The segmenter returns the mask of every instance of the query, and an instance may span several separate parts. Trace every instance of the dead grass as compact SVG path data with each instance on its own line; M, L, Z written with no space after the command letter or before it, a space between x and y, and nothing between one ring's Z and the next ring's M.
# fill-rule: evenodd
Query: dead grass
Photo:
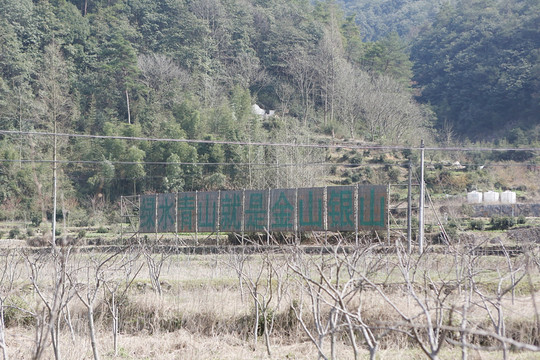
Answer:
M311 360L317 358L317 353L311 343L306 341L297 342L292 344L283 344L275 343L273 356L269 357L262 342L255 349L248 343L234 336L226 335L215 337L202 336L193 334L185 330L179 330L174 332L153 334L141 333L136 335L124 334L120 336L120 347L117 357L112 351L112 337L102 333L99 339L101 345L102 359L159 360L197 359L204 360L227 360L278 359ZM10 328L6 337L10 359L31 359L31 350L33 339L33 332L27 328ZM63 333L62 359L71 360L91 359L92 355L89 340L83 336L77 336L74 343L68 334ZM425 358L424 354L418 349L401 349L391 348L379 350L377 358L381 360L391 360L395 359L410 360ZM472 360L493 360L501 358L501 353L497 351L471 351L468 358ZM338 344L339 359L349 360L354 358L350 348L344 344ZM538 354L523 352L512 352L511 359L519 360L532 360L538 358ZM461 357L460 351L450 348L442 351L440 359L456 359ZM368 352L364 350L360 354L360 359L368 358ZM51 352L46 352L44 358L48 359L53 357Z
M246 284L240 287L238 275L230 263L234 258L227 254L217 255L175 255L167 259L160 278L164 292L161 297L153 291L148 273L141 257L133 268L144 265L125 297L118 299L120 318L119 358L128 359L268 359L262 335L254 348L253 329L255 321L255 306ZM307 310L310 305L297 278L289 274L287 294L279 305L273 299L270 306L275 322L271 343L274 359L312 359L317 357L316 349L302 330L291 309L293 302L303 301ZM531 295L524 286L512 301L508 293L503 300L507 335L518 341L533 343L538 342L534 308ZM76 297L68 304L74 333L74 342L67 326L62 326L61 350L63 359L85 359L93 357L89 341L85 308ZM34 319L14 309L8 309L6 339L11 359L30 359L34 341ZM401 311L412 316L422 313L419 307L408 295L399 272L391 265L398 260L390 255L386 259L388 264L372 275L374 282L381 284L383 290ZM401 322L400 317L375 289L368 287L361 292L362 318L367 324L385 324ZM390 332L381 339L380 359L416 359L424 356L413 341L402 332ZM423 270L436 283L455 281L454 258L450 255L432 254L419 262L422 271L418 271L419 291L424 290L420 276ZM106 305L109 296L101 290L96 306L95 317L100 351L104 359L114 359L112 351L111 316ZM42 306L29 281L29 272L23 261L15 270L19 271L15 288L7 297L19 308L25 308L34 312ZM506 259L499 257L481 257L476 264L481 271L478 279L484 282L483 291L493 292L496 272L504 272L507 268ZM44 262L39 280L45 292L52 292L51 263ZM352 359L353 355L348 338L341 334L338 343L338 359ZM477 307L470 310L470 320L488 329L490 325L483 310ZM446 306L458 308L464 299L456 287L450 287ZM103 254L74 254L74 265L85 266ZM245 265L253 277L263 263L261 255L253 255ZM469 353L469 359L488 359L500 357L498 352ZM446 346L442 359L460 357L459 349ZM514 352L511 358L532 359L537 354ZM112 272L107 279L119 281L124 275L120 272ZM351 309L359 306L359 296L350 303ZM306 324L313 331L312 317L308 314ZM280 264L286 259L284 254L274 258ZM421 294L423 298L435 295L430 290ZM534 293L539 308L540 293ZM309 273L316 279L316 271L312 268ZM53 358L49 351L44 358ZM362 357L369 355L364 348ZM539 279L535 271L532 279ZM280 285L274 278L273 286ZM264 291L263 283L258 291ZM329 346L326 340L323 347Z

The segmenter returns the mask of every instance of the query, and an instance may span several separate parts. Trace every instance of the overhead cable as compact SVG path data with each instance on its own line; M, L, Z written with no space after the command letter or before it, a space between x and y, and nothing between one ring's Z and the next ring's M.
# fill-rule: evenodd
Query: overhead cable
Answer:
M213 140L189 139L158 138L146 137L113 136L109 135L95 135L85 134L63 133L28 131L6 130L0 130L0 134L11 135L57 136L60 137L83 138L98 139L123 140L137 141L166 142L193 143L250 146L263 146L286 147L317 148L351 149L366 150L420 150L421 147L398 145L371 145L349 144L318 144L292 143L259 142L239 141ZM424 147L424 150L437 151L450 151L454 152L473 151L508 151L521 152L526 151L533 152L540 151L540 148L533 147L523 148L506 148L484 147Z

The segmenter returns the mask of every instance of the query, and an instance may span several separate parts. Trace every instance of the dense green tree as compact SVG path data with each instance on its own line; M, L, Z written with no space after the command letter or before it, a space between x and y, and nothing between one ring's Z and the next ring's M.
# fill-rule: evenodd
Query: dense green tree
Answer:
M81 12L76 7L76 6L63 0L59 0L53 11L59 22L58 29L55 40L61 44L66 58L73 59L74 64L84 62L86 57L85 48L89 37L91 33L90 25L88 19L82 16Z
M54 123L61 132L128 137L276 142L310 141L311 131L317 131L320 124L348 126L352 136L388 140L391 135L382 136L383 130L367 131L371 117L361 97L355 96L384 76L408 82L406 52L400 40L392 37L371 44L361 43L362 31L356 22L359 16L346 16L336 1L282 0L40 0L0 0L0 129L54 131ZM120 195L146 192L300 185L315 182L310 170L295 179L293 167L284 168L279 164L321 159L321 154L292 150L272 150L258 146L244 147L228 144L165 142L119 139L57 138L62 159L73 161L59 169L60 186L67 197L75 188L80 201L98 195L112 202ZM2 165L0 172L0 193L10 197L30 211L45 214L50 204L51 165L44 163ZM52 138L3 135L0 139L0 150L8 159L22 158L48 160L52 158ZM251 113L254 102L266 110L276 110L277 116L261 116ZM387 99L381 91L373 91L374 100ZM271 162L273 167L254 166ZM91 160L96 163L80 163L79 160ZM217 164L201 166L206 162Z
M251 97L249 89L248 89L238 85L233 87L230 101L232 110L234 114L235 120L237 124L237 128L243 128L248 121L251 115Z
M376 41L387 36L393 32L397 32L402 37L410 39L415 37L419 27L432 21L441 5L455 2L455 0L436 1L428 0L341 0L346 10L350 13L356 15L356 20L360 27L364 39L368 41Z
M474 137L483 133L486 129L503 128L520 123L531 125L539 124L538 99L533 95L538 92L540 80L534 70L537 65L540 46L540 4L536 2L517 0L505 2L475 0L462 2L456 7L446 7L439 14L434 24L422 33L412 50L413 55L415 80L422 91L422 100L433 105L438 117L438 125L441 129L444 123L451 124L459 134Z
M306 60L314 53L318 40L322 35L322 26L314 20L313 8L308 1L302 0L287 1L279 0L280 1L264 2L254 7L254 25L258 30L251 40L263 67L277 78L284 76L296 76L301 69L307 69ZM251 88L253 94L257 95L262 104L266 107L275 108L277 103L276 90L271 82L267 78L263 80ZM299 84L298 91L302 100L302 109L298 112L306 114L311 107L311 94L305 93L311 91ZM298 59L302 64L291 70L295 59ZM306 82L301 83L307 86Z
M199 162L199 159L196 148L192 146L186 146L181 159L186 164L181 167L183 176L184 186L184 190L188 190L190 191L197 190L199 187L200 180L202 176L202 166L195 164Z
M393 32L384 38L374 42L364 44L364 51L361 57L361 64L363 69L374 74L383 74L388 75L406 84L409 83L412 77L412 63L409 58L407 47L395 32Z
M164 178L164 190L168 192L176 192L183 191L185 183L183 174L182 165L179 164L181 160L179 156L173 153L167 159L166 171L166 175Z
M363 52L363 44L361 35L361 31L359 27L356 23L355 15L348 15L341 26L341 31L343 35L343 43L347 60L352 63L357 63L362 56Z
M5 80L10 81L10 80L22 77L28 77L32 65L24 52L22 44L17 34L13 25L9 23L6 18L0 17L0 72Z
M159 53L171 55L181 66L193 71L199 68L203 60L202 44L207 33L203 23L190 11L187 1L181 0L135 0L129 2L131 22L136 26L141 36L139 43L143 53Z
M13 219L18 215L16 207L20 205L21 201L28 203L32 197L27 195L35 195L30 174L26 170L28 169L17 165L15 161L19 155L16 147L4 140L0 141L0 154L3 160L7 160L0 163L0 202L3 206L0 207L0 219L8 218ZM28 210L32 208L31 204L26 204L25 209Z
M198 147L199 160L204 163L208 163L208 165L205 165L203 174L218 172L222 172L223 166L222 164L225 160L225 156L222 144L206 143L201 143ZM204 140L210 141L216 139L211 136L206 136Z
M193 105L188 102L182 102L174 107L173 113L174 117L178 122L186 133L188 138L193 139L197 138L199 136L201 127L200 113Z
M128 147L119 160L127 163L125 164L119 165L117 175L122 180L122 190L123 194L137 194L137 185L142 183L146 175L144 164L146 153L134 145ZM130 191L129 184L133 184L132 192Z
M102 95L101 102L102 106L108 107L117 110L119 118L124 119L129 123L134 122L130 97L134 99L134 91L136 91L136 80L139 74L139 70L137 66L137 59L135 51L130 43L119 34L114 34L110 40L103 46L99 55L100 61L98 70L100 73L100 86L104 89L100 92Z
M88 184L92 187L92 191L93 195L97 195L101 194L104 195L106 200L110 200L111 185L114 181L115 175L115 167L112 162L107 160L103 160L95 174L88 179Z

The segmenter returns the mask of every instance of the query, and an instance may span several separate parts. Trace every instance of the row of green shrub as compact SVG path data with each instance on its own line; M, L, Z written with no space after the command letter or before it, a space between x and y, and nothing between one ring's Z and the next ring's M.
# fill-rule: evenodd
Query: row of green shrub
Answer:
M526 217L522 215L518 217L508 216L501 216L503 217L497 216L491 217L489 222L490 226L490 230L505 230L513 227L517 224L526 224ZM469 228L472 230L484 230L486 226L484 220L480 219L475 219L470 221Z
M36 235L34 228L28 228L23 231L18 227L9 230L7 239L19 239L24 240L28 238ZM103 226L100 226L96 231L96 233L101 234L106 234L110 230ZM86 230L83 229L78 232L77 237L82 238L86 236ZM55 231L55 236L60 236L62 233L61 229L57 228ZM0 239L4 238L6 232L0 230Z

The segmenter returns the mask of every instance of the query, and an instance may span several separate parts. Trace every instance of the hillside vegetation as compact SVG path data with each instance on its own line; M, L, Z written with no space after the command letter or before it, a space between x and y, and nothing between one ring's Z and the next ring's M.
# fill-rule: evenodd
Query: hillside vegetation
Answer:
M528 138L521 136L518 142L538 141L538 133L540 102L540 3L535 1L465 1L454 7L445 6L439 13L434 23L421 33L413 45L411 53L414 64L414 80L422 90L421 101L432 104L438 118L437 128L454 128L458 134L472 138L493 138L518 129L534 130L534 134Z
M431 104L437 116L435 128L444 134L452 133L460 138L481 140L505 137L506 133L520 129L534 130L539 123L540 50L540 5L538 1L520 0L503 1L499 0L447 1L403 0L342 0L343 5L358 23L364 39L381 41L396 34L405 39L410 46L410 53L413 66L415 88L420 91L418 99L423 103ZM536 133L526 141L537 141Z
M0 0L0 130L131 137L203 140L208 142L163 142L139 140L57 137L59 198L63 198L62 208L94 207L97 201L115 202L120 195L174 191L307 186L348 182L346 172L319 165L337 157L323 149L227 145L214 141L290 143L368 142L372 144L417 145L421 137L432 144L438 139L450 143L461 137L489 138L503 129L514 129L506 139L515 145L535 143L538 119L539 7L536 1L474 2L430 6L421 11L423 2L372 2L385 11L364 11L366 5L349 1L344 9L335 1L183 0L132 1L96 0ZM41 219L51 218L53 136L4 133L0 135L0 151L4 160L0 165L0 218ZM360 17L349 12L352 8L378 23L389 13L388 22L403 18L414 7L418 15L411 18L405 42L400 36L407 32L390 23L376 36L368 36ZM254 104L275 112L273 116L255 116L250 109ZM366 182L377 181L375 177L352 180Z

